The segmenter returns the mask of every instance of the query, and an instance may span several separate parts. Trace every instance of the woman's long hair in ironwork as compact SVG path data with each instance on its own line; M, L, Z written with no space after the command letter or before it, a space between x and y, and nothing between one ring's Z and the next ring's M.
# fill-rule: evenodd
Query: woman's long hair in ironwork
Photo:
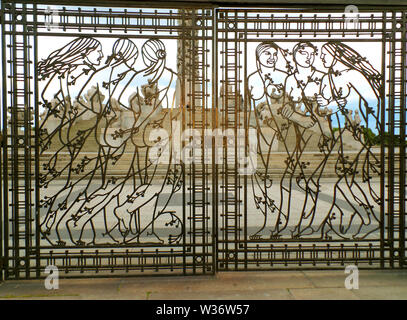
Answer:
M87 37L81 37L73 40L63 47L51 53L46 59L39 62L38 65L38 70L41 77L45 79L53 75L57 74L61 77L65 77L67 73L72 71L81 65L86 65L92 69L95 69L91 62L86 61L86 57L93 51L97 50L101 45L99 41L93 38Z
M131 40L127 38L120 38L115 41L112 48L112 53L108 56L106 60L105 65L111 69L108 81L104 82L102 86L109 91L109 96L108 101L109 109L112 110L112 99L115 99L114 95L119 84L123 85L123 82L130 73L131 79L135 77L140 71L133 69L139 55L139 51L135 43ZM118 74L115 70L122 65L127 66L123 72L120 68ZM120 92L118 99L120 101ZM127 84L123 87L126 88ZM126 108L123 104L122 106Z
M47 111L46 117L41 126L40 131L51 115L61 118L60 126L57 129L59 130L70 123L65 120L80 116L72 106L73 104L71 99L70 92L73 86L79 78L83 78L84 74L88 76L87 81L95 74L97 65L99 65L103 55L101 52L102 48L101 44L98 40L88 37L80 37L71 41L61 48L52 52L49 56L38 63L38 69L39 75L42 80L48 79L41 93L43 104ZM90 60L89 55L98 49L99 54L95 61ZM71 74L82 65L84 67L79 75L75 77ZM47 93L50 89L54 89L52 84L56 84L59 88L58 92ZM45 142L44 146L47 147L49 143ZM54 130L55 134L58 131Z
M371 85L377 97L380 97L380 91L382 87L382 79L381 75L371 64L367 59L363 57L356 51L347 45L339 42L331 42L323 45L323 49L330 53L334 60L342 63L350 69L355 70L361 73L367 80Z
M121 38L116 40L112 48L112 52L107 58L105 64L114 67L119 65L123 63L127 65L130 69L134 66L128 63L133 59L137 59L139 53L137 47L134 42L129 39L125 38Z
M346 233L351 231L352 223L356 215L360 216L361 222L359 226L353 225L357 229L353 233L353 237L365 238L380 227L372 224L373 220L379 222L374 211L374 203L379 204L380 198L371 183L371 177L380 175L379 165L380 161L371 150L372 145L370 141L366 139L363 133L363 127L353 125L347 108L350 102L338 103L338 110L329 117L330 126L333 131L331 118L336 116L339 129L333 144L340 143L337 156L336 171L338 179L335 185L334 195L349 194L350 199L345 199L355 212L348 218L336 197L326 220L331 230L341 237L347 238ZM377 102L376 110L368 106L368 102L362 95L361 83L353 84L354 79L346 79L350 92L354 90L359 97L358 107L368 128L369 115L372 115L375 121L376 128L380 129L380 91L382 87L381 75L368 61L352 48L342 43L332 42L323 45L322 49L332 56L332 62L327 75L333 101L338 101L343 98L342 89L337 87L336 80L346 71L356 71L366 79ZM347 159L342 150L342 137L348 131L360 146L357 157L351 161ZM356 179L359 170L362 170L362 183L368 183L368 195ZM345 118L345 124L342 128L340 117ZM348 68L344 71L339 68L341 64ZM332 223L339 218L339 226ZM341 187L344 182L348 192ZM340 214L335 214L332 210L337 210ZM332 131L332 135L334 138L336 133ZM348 219L349 223L343 223Z
M160 77L165 67L166 53L164 44L161 40L157 39L150 39L143 44L142 49L142 58L147 68L145 71L145 76L153 75L151 82L157 81Z
M58 137L61 144L69 149L74 146L75 143L80 141L81 137L74 138L62 135L62 129L67 129L71 128L74 121L79 118L80 114L74 107L71 99L70 92L77 79L82 79L84 75L88 75L86 82L96 73L96 66L100 64L100 61L103 56L101 52L101 44L98 40L88 37L80 37L71 41L61 48L52 52L49 56L38 63L38 69L41 79L47 80L41 94L45 110L44 117L40 126L40 140L41 152L48 149L53 139ZM52 116L59 119L59 123L53 126L52 133L43 128L53 119ZM49 163L52 169L56 167L50 163L55 163L58 156L58 152L53 155ZM85 66L75 78L71 74L81 66ZM89 55L98 49L99 54L90 60ZM51 89L55 89L52 84L57 85L56 91L48 93ZM61 173L53 172L53 176L57 176ZM92 70L91 74L88 73Z

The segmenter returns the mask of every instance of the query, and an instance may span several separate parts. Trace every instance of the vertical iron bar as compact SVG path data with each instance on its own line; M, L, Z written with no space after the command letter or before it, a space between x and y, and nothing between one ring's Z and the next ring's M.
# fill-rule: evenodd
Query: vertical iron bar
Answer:
M23 47L24 69L24 140L25 144L24 153L24 171L25 179L24 183L25 191L25 208L24 223L25 261L24 265L27 279L29 278L30 256L30 238L31 200L31 174L30 176L31 168L30 156L31 140L31 131L30 122L31 118L30 107L30 82L29 78L30 74L30 66L29 61L30 61L28 36L27 21L26 4L23 4L22 16L23 36Z
M193 61L190 61L190 83L191 89L190 93L191 97L190 101L191 105L189 109L190 110L189 125L190 128L195 129L196 101L195 80L196 82L195 71L196 66L195 63L196 59L195 54L196 47L195 38L195 32L192 25L195 21L194 16L195 18L195 10L192 10L189 19L191 25L189 30L191 42L190 51L191 49L190 59ZM192 195L192 214L191 218L192 224L192 240L193 245L192 249L193 257L192 264L193 262L193 273L196 274L196 208L196 181L195 149L195 145L193 145L192 155L193 155L192 163L191 167L192 171L191 173ZM193 140L195 144L195 140L193 136ZM193 134L195 133L193 130Z
M17 221L19 221L18 209L19 201L17 190L19 185L18 176L19 178L18 157L18 150L17 143L19 114L17 110L17 104L18 100L17 93L17 80L15 76L17 73L17 64L15 60L17 56L16 45L16 28L17 23L16 14L16 4L13 2L11 11L12 23L11 39L10 44L11 48L10 63L12 67L11 75L12 79L11 93L12 97L11 110L11 127L12 132L11 137L11 147L12 161L11 165L12 183L12 218L13 249L12 247L13 255L13 263L14 275L16 279L19 279L19 270L18 266L19 254L19 242Z
M9 212L9 195L8 191L9 181L9 174L8 170L9 166L8 161L8 125L7 112L8 108L7 89L7 66L8 68L6 47L7 43L6 38L6 9L5 5L2 5L2 14L1 18L2 28L2 55L3 93L3 110L2 114L3 118L3 144L2 148L3 154L3 184L3 212L4 216L3 223L3 236L1 240L4 241L3 251L4 255L3 268L4 266L4 277L6 280L9 276L9 270L8 266L9 260Z
M41 244L40 239L40 194L39 175L40 171L39 156L39 129L40 125L39 120L39 92L38 83L37 79L39 78L38 73L38 36L37 5L33 3L33 18L34 54L34 96L35 134L35 158L34 156L35 162L35 228L34 226L35 234L35 245L36 267L36 277L39 278L41 270L40 269L40 248Z
M238 21L237 17L238 15L237 11L234 12L235 24L234 40L235 52L235 56L234 75L235 79L234 98L235 96L234 105L234 129L235 135L234 139L235 143L234 148L235 157L234 166L234 207L234 229L234 250L235 270L239 269L238 268L238 252L239 226L240 219L239 218L240 206L238 202L240 199L240 194L239 190L240 178L238 174L238 147L238 129L240 126L240 119L239 100L238 95L241 93L237 91L240 89L238 84L240 79L239 67L240 61L238 58L240 57L238 48L239 50L240 44L238 38Z
M401 52L400 89L400 94L401 94L399 110L400 110L400 117L399 121L400 125L399 153L400 157L399 180L399 249L399 266L403 267L405 263L405 211L405 207L406 195L405 191L406 181L406 112L406 89L407 85L406 72L407 67L406 63L407 57L406 47L407 43L407 24L406 11L402 11L401 27L400 29L401 35Z
M3 251L3 242L6 243L6 238L3 238L3 224L6 220L3 221L3 212L5 213L7 209L2 207L6 205L6 201L2 200L7 198L3 194L7 189L6 185L7 173L7 162L1 159L6 153L7 141L6 143L7 135L7 114L6 93L7 89L6 87L7 83L6 70L6 57L5 46L6 48L5 39L5 23L4 4L0 4L0 20L1 24L2 58L2 72L3 86L2 88L3 92L2 114L1 112L2 126L0 144L0 212L0 283L4 278L4 270L6 267L5 254ZM3 175L2 170L6 170ZM2 163L6 164L2 167Z
M388 152L389 150L388 163L388 179L389 183L388 192L388 243L390 251L390 267L394 268L394 231L393 227L394 211L394 132L394 96L395 92L394 77L395 51L395 45L396 45L394 29L395 23L395 12L391 10L392 18L391 24L392 26L390 44L390 53L389 74L389 94L388 117L389 141Z
M201 190L203 202L202 215L202 255L202 266L203 274L207 274L207 263L209 258L206 253L209 253L208 244L207 224L208 212L208 205L209 203L206 190L207 186L207 181L208 167L206 161L205 133L207 126L207 112L209 111L206 97L207 93L207 89L206 85L207 81L206 64L207 64L206 47L206 42L207 30L206 32L207 22L206 11L202 7L201 11L201 15L198 14L197 19L197 23L201 18L201 34L198 28L198 31L198 44L201 43L200 49L202 53L202 74L200 82L202 89L202 113L201 146L201 152L202 174L203 178L201 184Z
M229 267L229 264L227 258L229 246L228 227L228 217L227 219L228 212L227 208L228 190L229 181L228 177L227 144L227 137L222 136L223 148L223 165L222 182L223 190L222 201L223 199L222 207L223 221L222 225L223 229L223 247L222 245L223 252L224 266L227 271ZM226 30L224 40L222 44L223 49L223 65L222 76L223 80L222 105L223 110L222 129L222 133L229 128L228 127L227 101L228 89L227 75L228 73L228 33ZM228 12L225 12L224 15L226 21L228 17ZM224 28L226 27L226 23L223 21Z
M247 49L247 11L245 11L244 16L244 30L245 28L244 37L244 92L244 112L245 145L245 156L248 161L247 165L250 166L250 151L248 147L249 145L248 128L249 130L248 115L250 117L251 110L249 102L250 100L248 93L247 72L247 66L248 62L247 55L248 50ZM248 257L247 248L248 234L247 230L248 226L248 220L247 203L248 199L247 195L248 191L247 184L247 171L244 176L244 262L244 269L247 270L248 266Z
M182 63L181 84L181 110L182 114L181 119L181 124L182 128L181 135L181 152L180 156L181 162L183 179L182 188L182 193L183 203L182 207L183 223L184 228L183 229L183 274L186 275L187 273L187 266L186 268L187 261L186 256L187 234L186 230L187 226L186 208L187 204L186 197L186 175L185 171L187 167L184 162L183 159L184 154L183 153L184 147L185 145L182 133L185 131L185 120L186 122L185 113L185 79L186 75L185 68L185 11L181 10L182 19L181 23L182 27L181 34L181 59Z
M381 165L380 172L381 172L380 179L380 197L381 201L380 206L380 265L382 269L384 267L385 251L385 187L385 183L386 177L385 172L386 168L385 163L385 156L386 148L384 143L381 143L380 148L380 161ZM386 12L383 10L382 15L383 22L382 23L382 64L381 68L382 80L381 96L380 105L380 119L381 124L380 129L380 134L383 138L385 136L386 120L385 121L386 105L386 94L385 90L386 78L386 35Z
M218 239L219 235L218 230L218 189L218 165L217 161L218 147L218 140L216 136L212 136L212 206L213 218L212 227L213 233L212 237L213 245L213 273L218 272ZM213 17L212 24L212 38L213 36L212 45L212 129L214 133L218 128L218 114L219 110L218 99L218 23L217 19L218 13L217 9L213 9L212 12Z

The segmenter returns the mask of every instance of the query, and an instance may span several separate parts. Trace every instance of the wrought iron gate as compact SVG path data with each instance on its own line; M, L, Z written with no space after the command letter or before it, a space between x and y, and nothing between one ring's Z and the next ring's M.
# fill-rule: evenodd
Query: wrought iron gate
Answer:
M2 118L3 146L2 212L0 216L1 260L5 279L43 278L46 266L54 265L67 276L123 276L131 274L211 274L224 270L254 270L298 268L340 268L349 263L371 268L406 267L405 233L405 172L407 72L406 60L407 12L404 8L361 10L357 17L344 16L343 9L249 9L193 8L157 9L66 7L7 2L2 4L2 73L3 77Z

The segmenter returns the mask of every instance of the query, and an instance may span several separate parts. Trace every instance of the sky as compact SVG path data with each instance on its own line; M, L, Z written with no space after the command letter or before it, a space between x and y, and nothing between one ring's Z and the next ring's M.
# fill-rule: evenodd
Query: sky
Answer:
M353 42L348 44L368 60L377 70L381 69L381 42ZM76 37L79 33L73 33L71 37L40 36L38 40L38 54L39 60L44 59L53 51L63 46ZM172 39L163 39L166 49L167 57L166 62L168 67L176 71L177 55L177 41ZM256 46L268 36L261 35L262 40L248 42L247 47L247 75L256 70L255 55ZM110 53L113 44L116 39L114 33L112 33L112 38L97 38L96 33L94 37L101 42L103 47L104 60ZM280 47L291 50L296 42L294 41L290 42L286 41L280 43L277 41ZM140 52L142 45L147 39L136 38L132 38L132 41L136 43ZM109 72L107 70L98 74L97 82L102 82ZM315 68L324 69L318 55L315 62ZM175 81L170 86L169 95L172 96L175 92ZM213 82L211 80L207 86L208 93L212 91ZM219 45L218 62L222 61L220 52L221 46ZM285 13L275 13L274 17L285 16ZM143 9L143 12L154 12L154 9ZM142 65L141 55L139 55L139 60L135 63ZM130 31L127 35L137 36L137 32L132 33ZM217 71L219 78L221 74L220 64ZM108 11L110 8L98 8L98 10ZM356 101L349 102L350 106L356 105ZM210 41L207 49L212 50ZM150 32L152 37L158 37L152 32ZM323 43L315 43L320 48ZM362 85L360 89L362 93L365 89ZM75 7L66 7L66 9L75 9ZM59 29L51 29L50 32L54 32ZM210 81L211 73L209 70L208 75ZM40 82L40 90L44 83ZM50 9L60 9L57 6ZM148 35L148 32L144 32L143 35ZM211 104L211 99L208 99L208 103ZM207 58L212 58L210 53ZM261 17L262 13L256 13ZM274 40L271 36L270 40ZM211 66L214 64L210 62Z

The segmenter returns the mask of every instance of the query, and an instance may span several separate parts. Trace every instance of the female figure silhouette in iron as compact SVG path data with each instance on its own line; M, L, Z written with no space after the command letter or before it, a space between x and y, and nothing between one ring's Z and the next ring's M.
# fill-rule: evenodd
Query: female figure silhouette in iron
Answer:
M353 238L364 238L379 228L379 222L377 214L380 203L380 197L371 182L372 177L380 175L380 162L372 151L372 143L358 123L362 120L364 128L369 128L370 124L374 122L374 130L381 132L379 119L380 111L380 92L382 84L380 73L364 58L352 48L342 43L333 42L324 44L321 51L321 59L328 72L322 79L320 93L317 98L320 107L330 107L333 112L328 118L332 138L327 147L324 162L333 157L337 159L335 168L338 179L329 192L334 195L334 200L329 210L314 221L315 213L324 210L317 203L311 215L312 219L306 225L313 230L320 230L322 235L331 230L341 237L349 239L348 232L352 233ZM343 147L345 134L354 138L359 145L359 149L355 158L350 160L345 156ZM350 118L352 107L356 113L360 121L354 121ZM361 223L357 226L355 221L357 217ZM351 225L356 225L356 230L351 230ZM337 152L333 151L336 146ZM324 227L329 224L329 228Z
M74 182L72 187L76 198L69 202L69 207L59 221L57 227L61 225L68 231L71 240L79 244L83 244L82 237L84 233L94 241L101 235L96 235L96 230L101 228L96 228L93 222L95 216L104 213L105 229L109 214L104 204L108 197L109 183L109 168L113 166L123 154L125 144L119 139L114 139L110 128L118 128L122 120L120 116L121 112L114 95L122 80L128 76L138 72L134 68L138 55L138 50L134 42L126 38L118 38L113 45L112 50L106 61L105 65L98 70L100 74L107 69L108 79L98 77L99 83L87 82L80 92L86 92L85 97L78 96L74 104L76 108L82 111L81 131L87 133L87 137L94 135L97 145L96 155L92 157L86 155L85 174ZM102 241L111 243L111 239L107 238ZM103 101L107 95L107 101ZM101 206L101 210L95 209Z
M44 172L40 178L41 185L45 188L51 186L57 177L65 173L67 177L64 187L58 186L59 191L51 196L45 196L42 202L43 209L47 208L41 227L43 228L45 237L49 234L56 221L57 212L67 206L66 201L56 202L69 196L70 174L70 168L72 161L61 169L59 163L62 152L67 153L72 159L79 146L80 142L68 134L71 127L78 118L78 114L72 106L71 96L72 86L86 82L88 77L93 76L103 56L101 45L99 41L88 37L81 37L73 40L63 47L53 52L45 59L38 63L38 72L42 81L46 81L41 93L43 104L45 108L40 129L40 137L41 153L45 152L53 143L57 149L53 154L48 162L44 164ZM58 121L52 121L55 117Z
M181 186L181 167L172 163L171 137L164 128L169 128L171 133L172 107L170 93L171 86L176 80L176 73L166 66L166 52L164 43L157 39L150 39L144 43L141 51L145 68L141 77L132 80L122 93L126 96L125 90L131 87L131 82L135 81L142 84L136 92L130 95L129 103L135 115L130 141L134 150L134 154L128 174L129 183L131 192L125 198L123 193L118 194L118 206L113 210L118 222L118 226L122 233L124 242L142 241L162 243L164 241L155 230L156 220L167 219L166 225L180 226L181 222L177 215L167 210L168 203L175 192L179 191ZM158 170L164 171L164 179L157 179ZM170 238L168 242L179 241L178 237ZM137 172L132 171L134 167L139 168ZM160 147L156 148L158 140Z
M171 84L160 79L164 72L171 72L167 78L171 79L176 75L173 71L165 67L165 46L160 40L147 40L141 50L145 67L139 71L133 73L128 77L124 77L119 83L125 81L124 88L117 92L117 108L124 106L123 98L126 94L126 90L133 88L133 94L129 95L128 104L125 108L132 114L128 127L122 128L119 133L121 139L120 148L120 155L127 154L131 155L127 172L113 181L108 179L105 186L92 193L91 202L86 204L85 211L80 218L76 217L70 221L71 229L76 228L80 230L78 243L83 243L84 231L90 226L94 230L93 219L98 213L104 211L105 221L108 219L106 211L113 214L117 222L113 224L106 223L104 236L111 239L116 243L122 243L146 241L148 242L163 241L154 231L154 221L165 214L170 224L179 225L180 221L174 214L164 211L170 199L163 199L163 194L170 195L180 189L180 174L171 176L172 172L169 164L161 184L157 184L156 176L159 164L149 162L149 151L154 144L148 137L152 129L162 127L164 121L169 121L170 111L168 107L168 91ZM115 167L111 165L106 168L106 174ZM163 105L167 107L164 113L160 111ZM121 234L121 239L116 237L117 231ZM92 242L93 243L100 238L94 236ZM167 147L170 138L165 136L167 143ZM140 240L142 235L148 239ZM158 187L158 190L150 190ZM143 85L141 79L145 80Z
M256 49L256 71L249 75L247 81L249 87L248 90L250 97L251 107L255 111L249 115L254 115L254 119L248 118L249 125L254 126L257 130L259 160L262 162L260 167L265 169L264 173L258 170L250 177L251 181L252 190L256 208L260 211L263 216L263 223L258 231L251 236L251 239L260 239L264 237L273 237L278 234L279 226L282 219L285 219L285 214L279 210L270 194L272 183L268 170L271 166L272 153L276 145L282 139L284 128L281 128L281 124L276 118L279 106L284 94L284 83L290 71L287 59L288 53L273 42L263 42L258 45Z
M281 110L281 114L283 118L287 119L287 126L292 126L292 131L287 130L286 134L283 138L283 141L289 141L289 134L294 136L295 145L289 145L285 142L285 149L287 153L286 166L280 181L280 199L279 210L286 213L287 218L281 228L281 231L287 229L291 233L291 237L296 238L300 236L300 231L298 227L302 219L303 213L307 211L307 207L311 205L317 199L317 190L314 190L316 186L312 186L305 172L306 166L302 160L303 153L312 136L316 134L319 136L323 135L321 128L317 123L317 119L314 113L316 100L315 96L319 91L320 84L323 77L324 73L314 67L315 58L318 52L317 47L309 42L300 42L293 47L292 54L295 65L294 71L286 80L284 87L285 94L283 98L283 105Z

